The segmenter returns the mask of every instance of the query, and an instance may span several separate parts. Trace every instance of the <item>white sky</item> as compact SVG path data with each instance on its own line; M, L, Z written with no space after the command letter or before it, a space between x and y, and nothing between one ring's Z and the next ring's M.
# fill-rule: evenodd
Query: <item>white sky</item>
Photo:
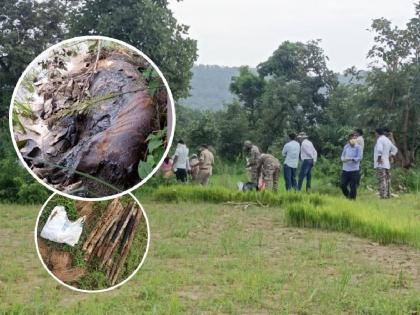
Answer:
M266 60L279 45L286 40L297 41L306 41L312 39L322 39L321 45L330 59L329 67L335 71L341 71L353 65L360 69L365 69L368 63L366 55L373 42L373 34L368 31L372 19L384 17L390 20L398 26L404 26L409 19L414 16L414 0L258 0L184 0L178 3L174 0L170 0L170 7L179 22L190 26L189 36L198 41L199 55L197 63L233 66L246 65L255 66L259 63Z

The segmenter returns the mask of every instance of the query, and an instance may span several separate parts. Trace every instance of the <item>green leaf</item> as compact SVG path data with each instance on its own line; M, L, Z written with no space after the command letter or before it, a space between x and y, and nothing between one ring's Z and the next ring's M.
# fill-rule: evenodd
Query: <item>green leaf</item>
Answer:
M150 154L147 156L147 160L146 163L152 165L153 167L156 163L155 162L154 156Z
M146 178L148 174L150 174L153 169L153 164L149 164L149 163L144 161L140 161L138 169L138 173L140 178L142 179Z
M157 92L160 87L160 81L158 80L153 80L149 82L148 86L148 90L149 94L151 97L155 96Z
M155 138L151 139L148 143L148 149L149 153L152 153L154 150L163 145L162 140L161 140L157 138Z
M161 147L157 148L153 153L153 155L155 159L156 160L160 160L162 157L164 153L165 149L162 145Z

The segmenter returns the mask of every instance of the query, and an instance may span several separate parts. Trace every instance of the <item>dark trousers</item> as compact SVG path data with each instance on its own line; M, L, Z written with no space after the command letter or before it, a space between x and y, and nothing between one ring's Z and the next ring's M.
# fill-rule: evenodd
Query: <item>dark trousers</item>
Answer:
M186 169L184 169L178 168L175 173L176 177L176 180L184 183L187 182L187 173Z
M313 165L313 159L305 159L302 164L299 175L298 186L298 190L300 191L302 187L303 181L306 177L306 189L307 191L311 189L311 172Z
M284 167L284 176L286 189L287 191L293 188L294 189L296 190L297 189L296 176L296 168L293 168L285 164Z
M355 171L344 171L343 169L341 176L341 188L343 193L347 198L352 199L356 199L358 181L360 177L360 172L359 170ZM350 191L349 189L350 186Z

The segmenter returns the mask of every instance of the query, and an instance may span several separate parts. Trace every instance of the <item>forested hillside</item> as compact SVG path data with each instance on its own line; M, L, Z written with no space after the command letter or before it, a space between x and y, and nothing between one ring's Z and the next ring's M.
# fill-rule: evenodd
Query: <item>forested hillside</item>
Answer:
M190 95L188 98L179 100L180 104L196 109L209 110L217 110L223 108L223 103L229 103L233 100L233 96L229 89L230 82L232 77L238 75L239 71L239 67L230 67L214 65L195 65L192 70L193 76L192 75Z
M192 71L193 75L191 81L191 85L190 96L179 101L180 104L194 109L205 110L217 110L222 109L224 105L232 102L235 96L229 91L229 87L232 77L239 75L239 67L232 67L216 65L205 65L201 64L193 66ZM341 83L355 82L354 76L350 75L338 74L338 81ZM257 73L256 69L251 68L251 71Z

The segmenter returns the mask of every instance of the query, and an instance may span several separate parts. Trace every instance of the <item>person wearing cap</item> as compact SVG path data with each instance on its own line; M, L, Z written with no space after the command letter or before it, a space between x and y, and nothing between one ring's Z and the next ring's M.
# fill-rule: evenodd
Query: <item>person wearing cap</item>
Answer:
M391 169L390 157L394 156L398 153L398 149L392 142L385 134L385 130L382 128L377 128L375 131L376 137L376 141L374 149L374 169L376 170L378 182L378 189L380 198L383 199L390 198L390 167Z
M255 145L253 145L251 141L248 140L244 142L244 152L250 157L247 159L247 163L246 168L250 168L251 180L251 182L257 185L258 185L258 172L257 168L259 159L261 154L259 148Z
M261 154L257 164L258 179L261 175L264 181L267 189L272 189L276 193L278 189L278 183L280 167L280 163L279 160L270 154Z
M282 151L282 154L285 158L284 164L284 168L283 172L285 181L286 191L288 191L292 188L296 190L297 189L296 176L297 169L298 165L300 150L300 144L296 140L297 137L295 133L291 133L289 136L290 141L285 144Z
M341 155L341 160L343 163L341 178L341 184L340 184L342 191L346 198L352 199L356 199L357 191L357 183L359 178L360 166L360 162L363 156L363 151L361 146L357 142L357 134L354 133L348 136L348 143L345 145Z
M317 160L317 152L311 141L308 140L308 136L303 132L298 133L298 140L301 142L300 155L302 161L302 165L300 170L298 184L298 190L300 191L302 187L304 179L306 178L306 191L309 192L311 191L311 171L313 167Z
M208 185L209 179L212 174L212 168L214 165L214 156L212 152L208 149L208 144L204 144L200 146L199 168L199 171L197 177L198 181L201 185L206 186Z
M186 183L187 181L187 170L189 169L189 165L188 154L189 150L185 144L183 140L179 140L173 157L173 169L176 176L177 181L179 182Z
M190 165L190 171L191 177L193 182L197 182L198 178L199 168L199 159L197 155L198 154L192 154L192 155L189 161Z

